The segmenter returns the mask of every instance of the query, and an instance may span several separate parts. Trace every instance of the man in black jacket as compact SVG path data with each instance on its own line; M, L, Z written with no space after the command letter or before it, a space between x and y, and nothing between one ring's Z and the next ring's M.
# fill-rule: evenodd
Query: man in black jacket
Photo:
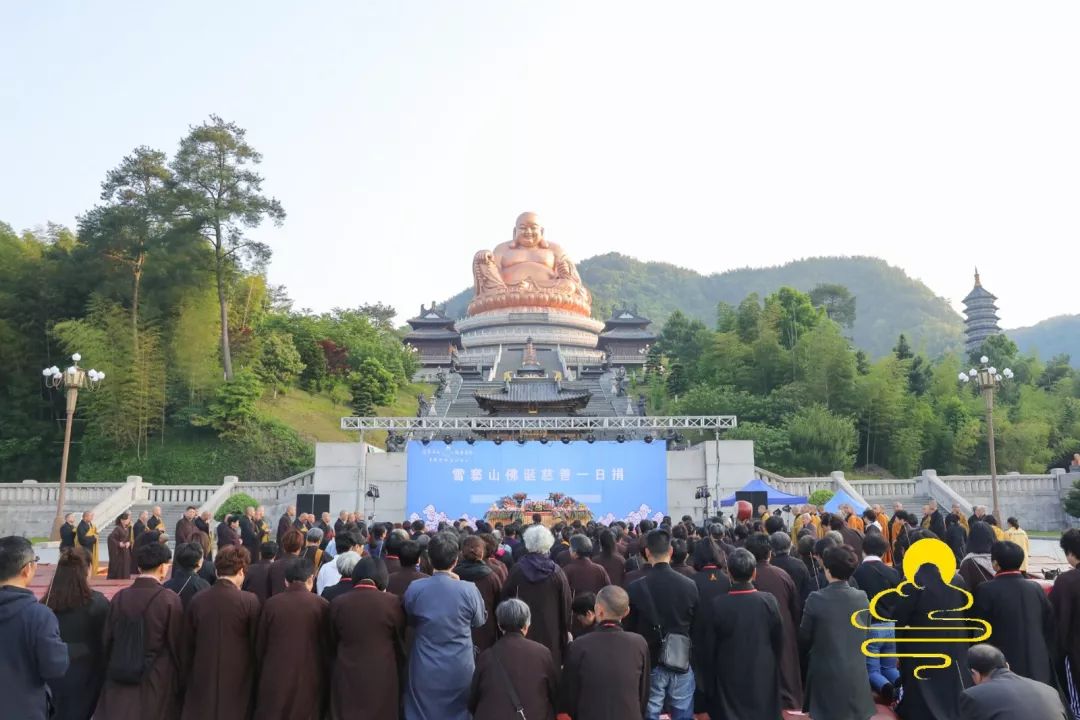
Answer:
M687 720L693 717L693 705L695 682L693 671L669 668L659 663L662 636L676 634L690 636L699 600L698 588L694 581L672 569L670 563L672 551L670 534L665 530L652 530L645 538L645 556L652 569L639 579L629 584L627 590L630 602L630 612L626 622L627 629L645 637L649 645L651 666L650 689L647 717L656 719L665 705L671 708L672 720Z
M864 559L852 576L871 602L879 592L897 587L903 579L896 569L885 564L881 559L887 549L887 543L879 533L871 532L864 539ZM895 657L867 657L867 665L871 687L889 701L893 698L900 674ZM871 623L870 636L888 641L876 644L871 648L877 653L887 655L895 653L895 624L868 617L861 619ZM890 617L898 596L890 595L877 605L878 614Z
M0 645L0 666L5 669L0 675L0 694L4 701L3 717L45 720L49 715L46 682L64 677L69 665L68 647L60 638L57 616L48 608L39 602L27 587L36 573L37 561L31 543L23 537L9 536L0 539L0 636L5 640Z

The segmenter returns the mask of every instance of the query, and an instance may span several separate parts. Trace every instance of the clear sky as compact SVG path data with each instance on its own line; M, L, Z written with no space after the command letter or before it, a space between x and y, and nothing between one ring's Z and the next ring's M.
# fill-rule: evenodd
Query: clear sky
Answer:
M450 0L332 3L260 2L65 2L4 3L0 16L0 219L20 229L52 221L68 224L95 203L104 173L141 143L172 153L188 126L216 113L249 129L249 139L264 155L265 190L280 199L289 215L283 228L254 231L275 250L269 280L286 285L297 306L320 310L382 300L398 307L400 319L471 284L471 254L507 239L518 211L541 212L549 236L578 259L613 250L711 272L820 255L875 254L903 268L959 307L977 262L1009 328L1080 310L1077 275L1080 186L1080 4L1074 0L1022 3L991 0L935 2L650 2Z

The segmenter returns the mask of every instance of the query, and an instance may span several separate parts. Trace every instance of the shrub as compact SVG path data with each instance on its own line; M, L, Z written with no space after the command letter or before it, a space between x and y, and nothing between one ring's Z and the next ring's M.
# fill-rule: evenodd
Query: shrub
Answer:
M215 513L214 517L216 521L221 522L227 515L234 514L242 514L247 507L256 507L260 504L253 498L245 493L235 493L225 500Z
M812 492L808 497L809 504L819 507L823 506L831 500L835 494L834 491L826 489L820 489Z

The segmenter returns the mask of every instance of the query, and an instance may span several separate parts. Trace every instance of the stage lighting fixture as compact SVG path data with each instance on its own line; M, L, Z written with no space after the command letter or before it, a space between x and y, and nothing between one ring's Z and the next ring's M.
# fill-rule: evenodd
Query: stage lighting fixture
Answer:
M501 445L503 441L502 438L495 437L493 441L495 445Z
M624 435L621 434L617 435L616 440L619 443L624 443L626 439Z
M562 436L560 441L564 444L568 444L571 442L570 438L566 436Z
M546 438L541 438L540 441L541 444L544 445L548 444L548 438L544 437Z
M651 434L647 434L644 438L644 442L650 445L653 441L653 437Z
M527 441L523 438L519 438L517 441L519 445L523 446L525 445Z
M472 446L475 442L475 438L471 437L470 437L466 439L467 444Z
M429 444L430 440L431 439L426 437L421 440L421 441L424 446L426 446Z
M443 439L445 444L447 445L451 445L453 441L453 439L450 435L446 435Z
M595 436L590 434L587 438L587 442L590 444L594 443L596 441L596 437Z

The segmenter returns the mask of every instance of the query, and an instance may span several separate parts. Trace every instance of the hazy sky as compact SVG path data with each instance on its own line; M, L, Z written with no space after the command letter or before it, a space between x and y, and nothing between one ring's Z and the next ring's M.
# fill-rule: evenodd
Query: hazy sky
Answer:
M215 112L249 129L249 139L264 155L265 190L280 199L289 215L283 228L254 231L275 250L269 279L287 286L297 306L321 310L379 300L395 305L402 318L471 284L471 254L507 239L518 211L540 211L549 235L578 259L613 250L711 272L820 255L876 254L906 270L959 307L977 261L986 286L999 296L1004 326L1026 325L1056 314L1080 312L1076 275L1080 188L1080 2L1060 2L648 2L452 0L327 3L263 2L67 2L5 3L0 12L0 219L20 229L51 221L68 224L96 202L103 174L142 143L172 152L188 127Z

